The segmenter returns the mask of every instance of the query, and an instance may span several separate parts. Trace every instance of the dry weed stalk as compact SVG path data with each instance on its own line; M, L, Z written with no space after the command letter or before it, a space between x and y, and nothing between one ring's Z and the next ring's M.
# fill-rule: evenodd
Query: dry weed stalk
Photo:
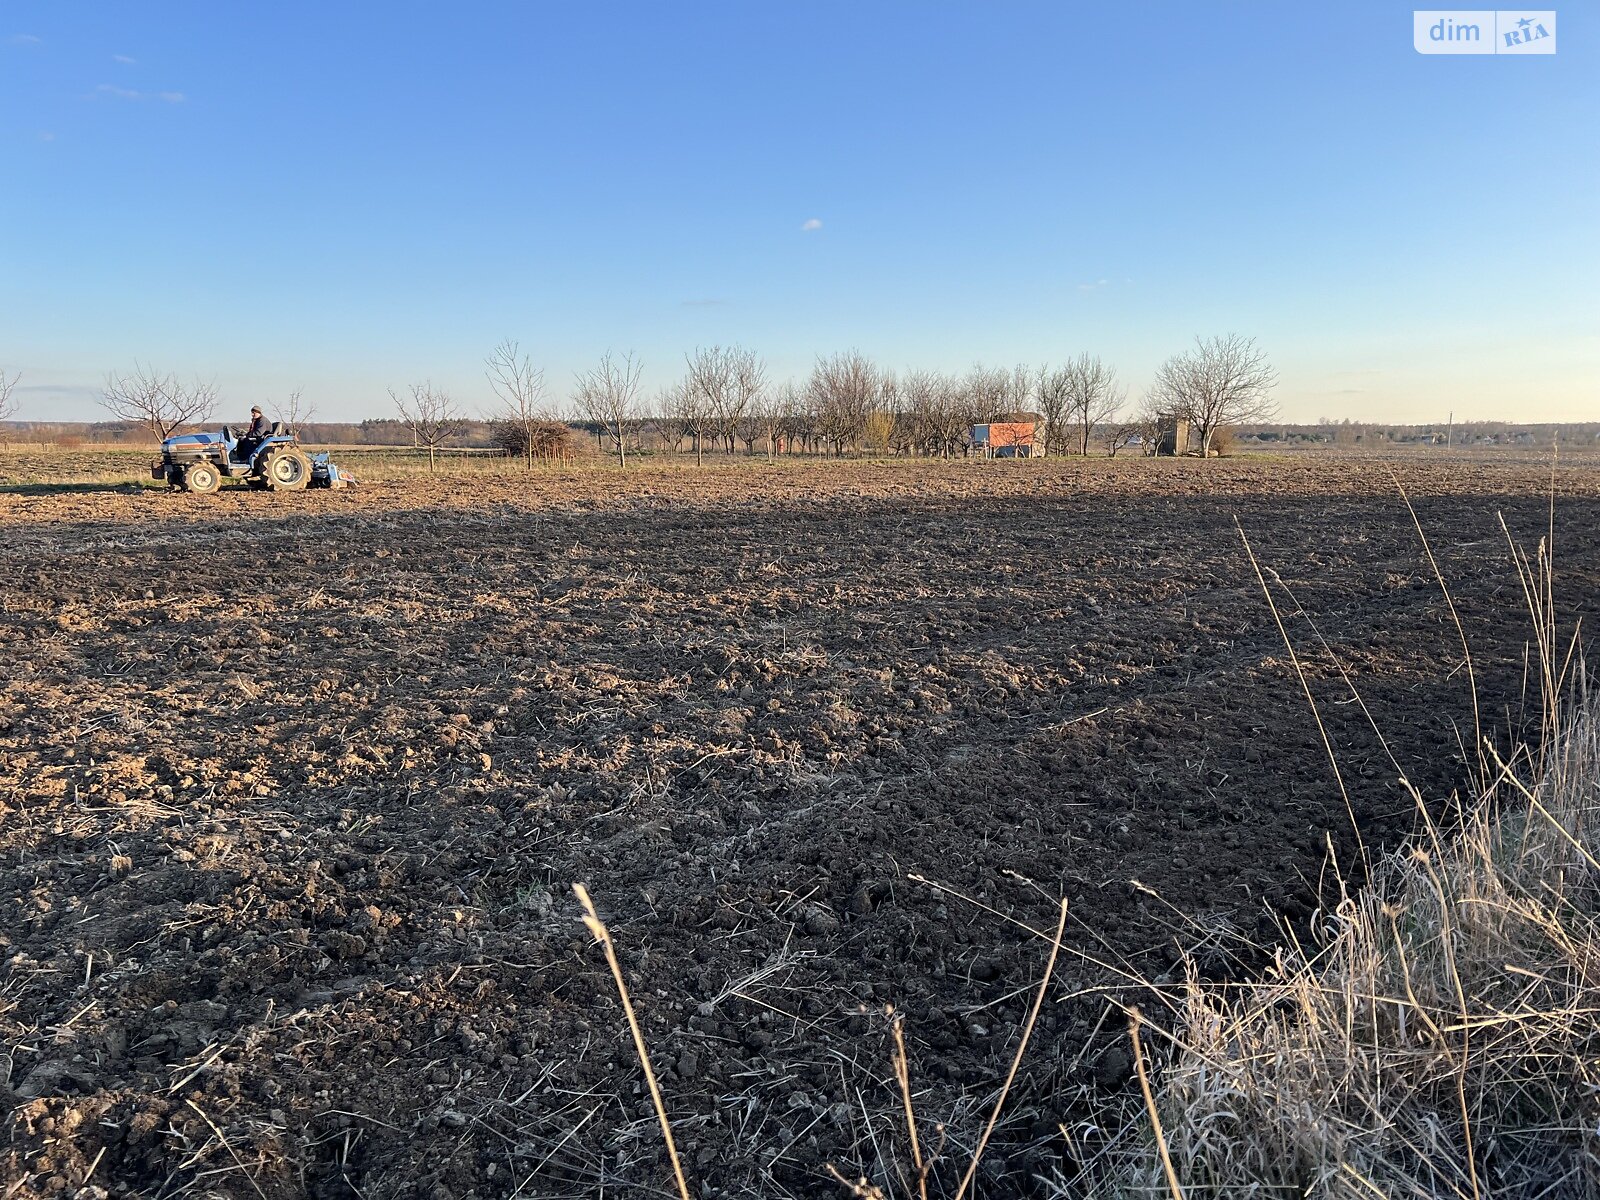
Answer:
M614 979L659 1122L672 1166L681 1200L691 1200L689 1191L657 1081L650 1062L645 1040L630 999L610 931L599 917L587 890L581 883L574 883L573 891L584 911L584 924L596 941L601 944Z
M1051 943L1051 950L1033 1004L1026 1021L1010 1068L984 1131L974 1152L972 1160L955 1193L955 1200L962 1200L974 1177L1018 1071L1047 991L1061 945L1068 913L1068 901L1064 896L1059 903L1059 920Z
M1185 1200L1183 1191L1173 1167L1159 1113L1151 1089L1139 1032L1142 1016L1138 1006L1133 1006L1129 1012L1129 1028L1133 1059L1142 1096L1156 1142L1168 1186L1175 1200Z
M972 1183L1015 1080L1049 987L1062 943L1068 912L1068 900L1064 897L1059 900L1059 919L1053 937L1049 937L1051 949L1009 1069L968 1166L954 1194L953 1200L962 1200ZM941 1139L931 1158L924 1158L918 1133L910 1083L909 1062L902 1029L903 1018L890 1006L886 1008L894 1043L894 1069L902 1100L919 1200L928 1199L927 1178L942 1152L944 1125L937 1126ZM847 1187L858 1200L888 1200L883 1190L863 1176L851 1181L830 1162L825 1168L835 1180Z
M918 1192L919 1200L927 1200L927 1177L933 1162L924 1162L919 1139L910 1083L909 1061L903 1033L904 1016L894 1013L893 1006L888 1006L885 1014L890 1018L895 1050L894 1064L896 1080L901 1092Z

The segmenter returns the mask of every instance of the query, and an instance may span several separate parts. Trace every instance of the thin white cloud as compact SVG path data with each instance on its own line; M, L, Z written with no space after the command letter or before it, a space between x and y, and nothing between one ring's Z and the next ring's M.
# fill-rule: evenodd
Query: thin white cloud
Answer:
M126 55L118 54L112 56L114 62L126 65L132 65L136 64L136 59Z
M1093 282L1079 283L1076 288L1081 292L1088 292L1098 290L1107 286L1108 280L1103 278Z
M168 103L183 103L188 99L184 93L176 91L165 91L154 93L148 93L137 90L124 88L108 83L103 83L97 86L95 94L133 101L140 101L148 99L158 99Z
M42 44L42 39L36 36L28 34L14 34L7 39L10 45L27 46Z
M801 229L804 232L812 232L822 229L823 223L819 218L809 218L802 224Z
M56 134L52 131L41 131L38 135L38 140L42 142L51 142L55 140Z

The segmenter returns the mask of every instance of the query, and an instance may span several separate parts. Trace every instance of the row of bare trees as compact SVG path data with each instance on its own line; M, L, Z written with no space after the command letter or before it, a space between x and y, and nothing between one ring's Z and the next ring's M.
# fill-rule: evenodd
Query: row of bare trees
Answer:
M818 359L805 383L765 387L765 367L751 351L713 347L688 356L686 378L661 394L654 417L666 443L678 448L687 440L700 458L708 442L731 454L741 441L750 452L762 444L770 455L783 449L807 452L862 453L948 457L967 452L973 427L1011 416L1039 418L1049 451L1088 453L1091 432L1113 417L1123 397L1111 368L1093 356L1083 355L1063 367L1004 370L979 366L957 375L915 369L900 375L881 368L856 349Z
M1111 455L1138 440L1150 445L1163 421L1186 419L1201 454L1210 450L1224 427L1271 418L1276 374L1254 339L1233 334L1197 339L1194 349L1167 359L1132 413L1113 366L1087 352L1058 365L1004 369L979 365L960 373L884 370L856 349L818 358L805 382L772 384L757 353L738 347L703 347L686 356L684 375L646 405L640 394L642 366L633 354L605 354L596 367L578 374L565 413L547 398L543 372L514 340L500 343L485 360L485 376L496 399L489 421L498 445L531 467L539 460L570 455L569 421L585 422L622 466L648 424L675 450L688 442L700 463L709 448L729 455L762 447L769 458L784 452L950 457L969 452L974 427L1013 419L1031 421L1046 453L1088 455L1097 436ZM217 402L216 386L137 366L131 374L108 377L102 403L114 416L146 426L159 439L210 418ZM467 415L446 390L424 381L390 395L401 422L434 465L438 449L466 430ZM281 413L293 426L310 419L312 412L297 389ZM0 419L6 414L15 378L0 374Z
M1003 369L976 366L964 373L884 370L856 349L818 359L805 383L770 384L765 364L753 350L711 345L688 354L682 379L660 391L648 409L640 393L641 364L632 354L604 356L598 366L577 376L569 415L545 400L543 375L513 341L500 344L487 360L487 377L500 405L493 417L502 446L534 464L539 432L572 417L592 426L603 445L623 466L646 426L652 424L665 444L681 451L686 441L701 464L708 448L729 455L762 447L769 458L785 451L911 455L948 458L969 451L974 427L1012 419L1033 420L1046 453L1088 455L1097 435L1110 454L1137 442L1153 447L1160 426L1175 417L1188 420L1201 452L1208 452L1223 426L1268 418L1275 409L1269 396L1276 376L1253 338L1229 335L1197 340L1194 350L1169 358L1134 411L1125 415L1128 394L1110 363L1086 352L1057 365ZM465 419L445 395L428 385L415 385L408 400L395 396L396 407L418 443L431 449L460 431Z
M530 469L537 461L570 458L571 443L568 417L547 400L544 373L513 339L498 344L485 360L485 375L497 402L487 415L492 434L502 450L518 458ZM608 352L597 367L576 376L572 399L575 416L597 426L624 467L635 429L641 366L630 353L619 358ZM406 394L389 391L400 421L412 435L415 444L428 450L431 470L436 464L437 449L466 430L468 416L447 391L428 382L409 385Z

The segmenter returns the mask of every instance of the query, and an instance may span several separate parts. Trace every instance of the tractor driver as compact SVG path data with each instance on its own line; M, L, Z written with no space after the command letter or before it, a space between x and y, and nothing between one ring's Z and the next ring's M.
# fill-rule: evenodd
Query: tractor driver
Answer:
M259 407L251 407L251 422L248 428L238 441L236 453L239 459L247 459L270 433L270 427Z

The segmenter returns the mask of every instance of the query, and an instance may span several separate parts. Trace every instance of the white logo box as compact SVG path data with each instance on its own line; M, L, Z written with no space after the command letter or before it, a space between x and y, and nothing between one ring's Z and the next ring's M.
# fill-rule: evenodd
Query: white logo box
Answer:
M1414 15L1414 48L1421 54L1554 54L1556 50L1556 10L1415 10Z

